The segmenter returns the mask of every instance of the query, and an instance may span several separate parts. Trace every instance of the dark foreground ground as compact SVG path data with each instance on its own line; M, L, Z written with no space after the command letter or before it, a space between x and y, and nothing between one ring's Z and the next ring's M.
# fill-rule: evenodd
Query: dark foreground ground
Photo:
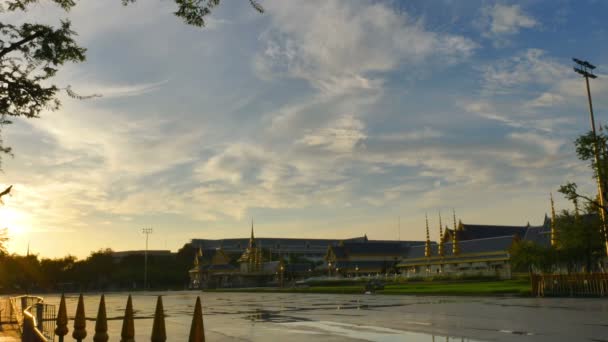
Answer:
M463 341L608 341L608 299L540 298L500 296L458 296L331 294L293 293L256 293L177 291L165 292L134 293L136 341L149 340L156 297L162 294L166 316L168 341L187 341L193 308L197 295L202 297L207 341L348 341L407 342ZM106 297L111 341L119 339L122 317L128 293L108 293ZM86 294L85 309L88 318L95 318L100 294ZM68 314L74 316L77 294L67 296ZM59 295L45 295L45 302L58 305ZM89 320L87 329L92 336L94 324Z

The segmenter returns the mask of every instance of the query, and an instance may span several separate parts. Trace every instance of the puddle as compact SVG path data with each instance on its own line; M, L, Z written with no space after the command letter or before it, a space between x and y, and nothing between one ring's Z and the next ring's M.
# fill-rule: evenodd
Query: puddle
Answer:
M357 325L327 321L300 321L298 322L280 323L281 325L291 327L290 332L294 333L309 334L319 334L349 338L366 341L381 342L399 342L403 341L414 342L427 342L444 340L448 340L466 342L483 342L480 340L476 340L460 337L436 335L398 330L394 329L373 326L361 325Z

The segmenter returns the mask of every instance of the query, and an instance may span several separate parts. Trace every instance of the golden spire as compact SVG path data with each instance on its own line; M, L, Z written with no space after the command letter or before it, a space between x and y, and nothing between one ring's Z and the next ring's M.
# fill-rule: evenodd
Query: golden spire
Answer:
M556 217L553 198L552 193L550 193L551 213L551 239L550 237L551 246L555 247L557 243L556 219Z
M430 257L431 255L430 235L429 232L428 216L425 212L426 228L426 234L425 253L425 257Z
M439 211L439 235L440 235L438 251L439 256L444 256L443 236L443 231L441 218L441 214Z
M198 256L199 255L195 254L194 259L194 266L198 266L199 264Z
M455 211L453 208L453 220L454 228L452 236L452 254L454 255L458 255L460 251L459 250L458 240L457 233L457 227Z
M203 255L203 251L201 247L199 247L197 254L198 257L202 257Z
M253 224L253 219L252 217L251 224L251 235L249 243L249 246L250 248L255 247L254 227Z

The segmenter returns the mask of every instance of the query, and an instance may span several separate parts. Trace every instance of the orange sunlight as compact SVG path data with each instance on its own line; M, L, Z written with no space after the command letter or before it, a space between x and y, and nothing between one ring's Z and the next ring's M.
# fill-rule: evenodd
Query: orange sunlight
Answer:
M30 222L29 218L27 214L19 210L5 205L6 206L0 206L0 228L8 228L9 236L15 236L24 234L26 232Z

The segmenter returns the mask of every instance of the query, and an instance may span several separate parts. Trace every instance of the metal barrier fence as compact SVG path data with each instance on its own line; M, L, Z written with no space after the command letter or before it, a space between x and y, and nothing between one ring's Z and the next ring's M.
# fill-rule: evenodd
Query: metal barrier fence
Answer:
M16 323L13 312L11 303L9 298L0 298L0 325L3 324L12 324Z
M54 335L55 306L43 303L43 298L35 296L18 296L9 298L10 315L7 318L9 322L17 324L24 340L31 341L53 341Z
M590 297L608 297L608 273L591 273L587 274L551 275L531 275L532 289L532 294L540 297L551 296Z
M10 297L11 315L12 315L11 320L17 323L20 329L22 328L24 321L24 313L26 309L34 305L34 304L42 302L43 298L40 297L23 295L23 296Z
M44 337L53 342L55 336L54 332L56 315L55 306L53 305L42 303L36 303L31 309L34 315L36 324L36 328L41 332Z

